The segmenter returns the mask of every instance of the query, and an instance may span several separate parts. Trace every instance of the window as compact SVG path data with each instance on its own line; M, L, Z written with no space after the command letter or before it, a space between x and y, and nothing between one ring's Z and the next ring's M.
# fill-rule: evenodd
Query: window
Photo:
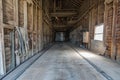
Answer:
M94 40L104 41L103 40L103 36L104 28L104 24L100 24L102 25L97 25L95 28L95 33Z

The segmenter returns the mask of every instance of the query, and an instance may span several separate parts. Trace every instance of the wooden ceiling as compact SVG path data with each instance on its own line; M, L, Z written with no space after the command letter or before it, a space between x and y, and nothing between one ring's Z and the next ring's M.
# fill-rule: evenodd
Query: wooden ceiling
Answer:
M64 31L69 29L73 26L75 21L77 20L74 20L78 18L76 18L79 12L79 10L82 5L84 0L51 0L50 3L50 8L49 6L50 10L50 14L52 21L53 26L55 30L60 31L64 30Z
M48 1L50 2L50 9L54 10L52 9L54 9L56 4L58 4L58 7L59 5L61 9L66 10L70 10L68 9L73 10L78 10L81 6L84 0L52 0Z
M62 0L63 2L63 8L72 9L79 9L81 6L84 0Z

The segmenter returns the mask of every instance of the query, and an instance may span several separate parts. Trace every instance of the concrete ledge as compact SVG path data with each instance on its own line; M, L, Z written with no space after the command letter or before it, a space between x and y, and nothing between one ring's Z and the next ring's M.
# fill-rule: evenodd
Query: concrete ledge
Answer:
M37 54L33 56L20 65L12 71L8 73L1 78L0 79L1 80L15 80L28 68L40 57L51 47L53 46L51 45L45 49L41 51Z

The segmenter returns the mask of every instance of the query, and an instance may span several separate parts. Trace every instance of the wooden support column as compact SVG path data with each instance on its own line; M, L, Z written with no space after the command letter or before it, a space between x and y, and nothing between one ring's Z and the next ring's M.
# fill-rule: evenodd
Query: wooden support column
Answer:
M13 0L13 5L14 5L14 25L13 28L16 26L19 26L19 15L18 14L20 14L18 13L18 0ZM11 54L13 54L11 55L11 68L15 68L15 66L16 64L15 64L15 61L16 61L15 59L17 58L15 58L15 39L12 39L13 43L11 43L12 48L11 48ZM14 43L14 44L13 44Z
M3 20L3 5L2 7L3 3L2 5L3 1L2 3L3 0L0 0L0 75L4 75L6 72L6 67L5 63L6 65L5 60L5 56L4 43L4 33Z
M90 10L89 15L89 41L88 48L91 49L91 33L92 29L91 31L92 21L92 12Z
M34 51L33 44L34 46L34 42L33 39L34 41L33 36L34 24L34 4L32 2L32 17L31 15L32 19L32 56Z
M40 36L39 38L40 40L39 46L40 44L40 49L41 51L43 47L42 44L43 43L42 40L43 37L42 36L43 32L42 34L42 6L39 11L39 27L40 31L39 29L40 33L39 32Z
M14 27L19 25L19 21L18 8L18 0L14 0L13 3L14 1L14 24L15 26Z
M116 32L115 34L116 26L117 19L116 21L117 17L117 8L118 4L117 6L118 2L117 4L118 0L114 0L113 5L113 11L114 9L113 14L113 21L112 34L112 46L111 44L112 48L111 53L111 57L114 61L115 60L117 56L116 52L117 54L116 47L116 34L115 36Z
M41 37L41 50L43 47L43 13L42 15L43 12L41 7L40 14L40 23L41 31L40 29L41 33L40 31L41 35L40 33Z
M24 3L24 26L27 30L28 21L27 18L28 20L27 9L27 1L25 0Z
M115 31L116 43L116 59L119 64L120 62L120 0L118 0L116 1L117 5L116 3L117 9L116 13L117 11L116 16L117 19L115 25L116 23L116 25L115 29L116 27Z
M38 38L39 44L38 42L39 46L38 45L39 49L40 51L40 41L41 43L40 34L40 7L39 9L38 12L39 10L38 17Z
M43 40L42 38L43 45L43 49L45 46L45 30L44 32L45 27L44 24L45 26L44 21L43 19L42 26L42 34ZM44 16L44 15L43 14L43 16ZM43 18L44 20L44 17Z
M104 5L105 5L104 18L104 26L105 24L104 29L104 36L103 37L105 47L106 45L106 35L107 35L106 31L107 19L107 5L106 0L105 1Z
M38 13L38 7L36 5L36 40L37 38L36 43L36 52L38 52L38 43L39 45L38 36L39 33L38 32L39 27L38 29L39 24L38 26L38 18L39 20L38 16L39 18Z
M27 53L26 57L27 59L30 55L29 54L28 48L29 46L28 39L28 29L27 31L28 23L28 7L27 9L28 5L28 4L26 0L24 0L24 27L25 31L24 29L25 33L24 35L25 43L25 44L27 52L26 55Z
M112 52L112 41L113 43L112 38L113 32L112 34L113 30L112 30L114 26L113 25L114 12L114 8L113 7L114 1L112 0L105 0L105 16L103 17L105 17L104 21L105 27L105 32L104 30L105 34L105 39L104 37L105 41L106 49L105 56L111 57L112 55L111 56Z

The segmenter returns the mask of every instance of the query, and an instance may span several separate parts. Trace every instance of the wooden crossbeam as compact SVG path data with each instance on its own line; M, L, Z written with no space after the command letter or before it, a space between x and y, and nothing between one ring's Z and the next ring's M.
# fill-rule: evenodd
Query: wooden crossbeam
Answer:
M56 12L54 13L50 13L51 17L63 17L72 16L78 14L75 12Z

